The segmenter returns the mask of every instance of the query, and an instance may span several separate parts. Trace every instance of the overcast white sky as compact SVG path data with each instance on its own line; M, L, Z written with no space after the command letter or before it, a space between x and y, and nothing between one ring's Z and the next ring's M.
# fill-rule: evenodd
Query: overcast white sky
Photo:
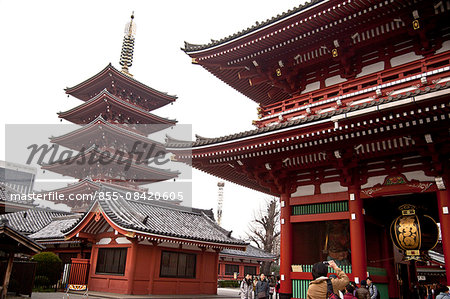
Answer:
M76 84L99 72L110 62L118 68L124 28L134 10L137 28L133 66L130 71L136 79L154 88L179 97L175 104L156 110L155 114L165 117L175 118L182 124L193 124L193 133L208 137L215 137L254 128L250 122L256 118L256 104L219 80L199 66L192 65L189 57L180 50L185 40L194 43L206 43L211 39L220 39L250 26L257 21L263 21L298 5L305 1L241 0L214 1L208 0L170 1L35 1L0 0L1 56L1 93L0 160L5 160L4 139L4 124L60 124L56 112L68 110L82 103L73 97L68 98L63 89ZM269 196L226 182L224 191L223 227L235 231L234 236L243 236L254 211ZM194 170L193 178L194 207L217 209L217 183L219 179Z

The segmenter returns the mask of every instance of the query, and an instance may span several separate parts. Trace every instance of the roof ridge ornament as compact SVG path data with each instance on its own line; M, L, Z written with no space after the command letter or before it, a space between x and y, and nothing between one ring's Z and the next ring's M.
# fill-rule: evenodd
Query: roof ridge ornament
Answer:
M122 72L128 76L133 77L133 75L129 73L129 69L132 65L135 38L136 28L136 24L133 22L134 18L134 10L132 13L130 22L127 23L125 27L124 37L121 54L120 59L120 64L122 67Z

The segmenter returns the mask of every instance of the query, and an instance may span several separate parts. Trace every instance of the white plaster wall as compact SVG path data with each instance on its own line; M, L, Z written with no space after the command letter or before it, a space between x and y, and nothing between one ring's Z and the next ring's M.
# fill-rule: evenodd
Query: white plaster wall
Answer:
M112 239L110 238L104 238L100 239L97 243L99 245L105 245L110 243Z
M314 195L314 186L312 185L308 185L306 186L301 186L297 187L297 188L296 192L291 194L291 197L299 196Z
M302 94L307 93L312 91L317 90L320 88L320 82L313 82L311 83L307 85L306 85L305 89L302 93Z
M448 41L445 41L442 45L441 49L437 50L436 53L440 53L445 52L450 50L450 40L446 40Z
M392 67L394 67L400 65L416 60L423 58L423 57L421 54L420 56L415 54L414 52L411 52L392 58L390 61Z
M433 177L425 175L424 171L419 170L421 171L407 172L403 173L408 180L411 181L412 179L420 181L433 181L436 179Z
M118 237L120 238L116 238L116 242L119 244L131 244L131 240L130 242L126 237Z
M322 194L328 193L341 192L345 192L349 189L346 187L341 186L340 182L330 182L328 183L324 183L320 185L320 189Z
M346 79L341 77L340 75L337 75L326 79L325 81L325 85L327 86L331 86L335 84L341 83L347 81Z
M356 76L357 78L360 77L377 72L384 70L384 62L382 61L376 63L368 65L362 68L361 72Z
M379 184L383 184L384 180L385 180L386 176L375 176L377 177L372 177L368 178L368 179L367 183L361 186L361 189L370 188L368 187L373 187L375 185Z

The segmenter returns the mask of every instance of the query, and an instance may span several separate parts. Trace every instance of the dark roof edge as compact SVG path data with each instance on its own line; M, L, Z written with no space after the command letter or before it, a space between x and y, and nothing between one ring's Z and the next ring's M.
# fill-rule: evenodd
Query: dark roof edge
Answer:
M211 43L205 44L194 44L184 41L184 48L181 48L181 50L188 54L194 52L208 49L212 47L220 45L227 42L244 36L252 32L263 28L281 20L288 18L296 14L317 4L327 0L313 0L300 5L269 19L262 22L256 22L256 24L243 30L228 36L219 40L211 40Z
M444 89L450 88L450 81L448 81L442 85L438 84L433 88L427 87L423 90L418 89L413 92L407 92L403 94L399 94L394 96L389 96L384 98L354 106L342 108L329 112L318 115L312 115L304 118L288 121L271 126L259 128L238 133L231 134L220 137L193 141L190 146L185 143L178 144L176 143L166 144L167 150L181 150L190 148L194 149L197 147L214 144L219 144L226 141L237 140L247 137L256 137L260 134L271 132L287 128L293 127L297 125L308 123L329 118L333 116L345 114L354 111L400 100L410 97L412 97Z
M63 90L67 93L65 94L70 94L76 89L83 85L87 82L97 77L107 70L109 68L110 68L119 74L124 76L128 76L126 78L131 80L134 83L142 88L147 89L151 91L156 93L157 95L165 98L165 100L173 102L174 101L178 98L176 95L170 95L164 92L162 92L151 87L137 80L132 77L126 75L121 72L112 65L112 63L109 63L106 67L96 74L81 82L71 87L68 87Z

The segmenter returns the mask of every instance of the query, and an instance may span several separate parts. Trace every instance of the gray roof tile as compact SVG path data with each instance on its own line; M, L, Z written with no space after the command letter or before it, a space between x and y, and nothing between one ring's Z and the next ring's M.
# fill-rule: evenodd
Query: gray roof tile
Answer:
M79 220L82 215L80 214L74 214L76 215L71 215L59 217L55 217L50 223L38 231L33 234L29 235L29 237L36 240L51 239L64 239L64 235L62 231L72 226Z
M25 234L30 234L34 233L38 231L48 224L56 217L67 215L67 213L58 211L51 210L37 209L28 209L30 210L20 211L16 212L2 215L0 215L0 219L5 219L9 220L8 225L18 231Z
M273 254L265 252L265 251L250 245L248 245L246 251L243 251L231 249L223 249L220 254L225 255L230 255L238 257L245 258L261 260L273 260L277 257Z
M224 244L246 246L246 242L231 237L231 233L222 228L211 219L210 211L205 211L198 209L163 203L156 201L129 201L120 196L118 200L100 200L93 202L99 204L107 217L117 225L127 230L133 230L144 234L148 233L165 237L171 237L187 239L195 241L200 241ZM62 231L67 233L76 227L77 224L81 222L84 217L82 217L76 223ZM101 192L115 191L121 194L120 190L104 186Z
M304 118L288 121L274 125L228 135L214 138L201 137L197 135L196 141L189 142L185 141L181 142L177 142L169 139L165 147L173 149L178 148L187 148L224 142L231 140L235 140L249 136L254 136L271 131L276 131L285 128L305 123L313 122L322 119L331 118L332 116L344 114L350 112L400 100L410 97L437 91L440 90L450 88L450 81L441 84L437 84L433 87L426 86L423 90L418 89L413 92L407 92L405 93L374 100L373 101L349 107L339 109L329 112L321 114L308 116Z

